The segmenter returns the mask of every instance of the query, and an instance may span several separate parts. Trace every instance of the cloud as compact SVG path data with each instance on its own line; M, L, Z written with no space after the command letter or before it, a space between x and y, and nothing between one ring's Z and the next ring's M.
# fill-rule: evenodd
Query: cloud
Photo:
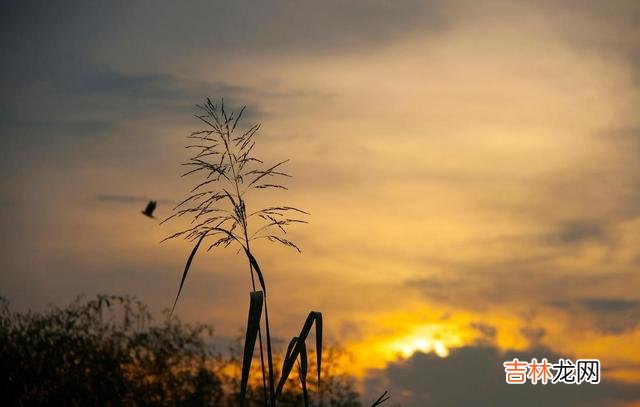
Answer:
M579 300L585 307L593 311L598 312L616 312L627 311L633 309L638 309L640 306L640 301L634 300L611 299L593 298Z
M536 348L526 352L508 351L504 353L491 346L466 346L452 351L447 358L441 358L432 353L428 354L417 353L407 360L390 363L386 368L371 373L365 383L366 394L376 394L382 386L388 386L391 392L392 402L399 402L406 407L449 406L506 406L510 405L529 406L551 405L574 406L603 406L622 401L640 401L640 385L631 385L616 381L607 378L607 366L602 366L601 383L596 385L589 384L573 385L561 384L533 385L529 383L522 385L509 385L505 383L505 375L502 363L515 357L521 360L541 359L545 357L554 364L563 356L545 348Z
M17 78L16 84L20 84L4 96L3 121L2 131L6 137L17 131L35 136L34 131L41 138L47 139L72 135L92 135L98 130L102 131L124 121L156 116L160 114L183 115L193 112L195 104L200 102L209 95L227 96L233 106L233 101L252 94L253 89L224 82L207 82L181 78L168 74L127 74L86 61L75 63L60 60L59 65L54 60L47 70L34 72L32 77ZM256 106L249 113L255 119L258 110ZM29 98L35 102L30 104L23 103ZM95 123L100 124L100 128L96 129Z
M155 200L160 204L165 204L174 205L177 203L172 200L160 198L147 197L132 195L110 194L96 194L96 199L101 202L114 203L122 203L147 202L150 200Z
M571 43L578 49L604 54L611 58L621 59L626 63L630 77L638 84L640 83L640 29L637 24L640 19L640 5L635 1L620 1L613 4L606 4L596 0L580 1L573 0L563 3L564 13L551 14L549 21L555 24L556 29ZM541 4L546 9L557 6L553 1ZM583 21L583 24L576 24L575 21ZM591 29L595 25L597 30Z
M618 281L623 277L618 273L576 273L570 270L561 270L554 266L554 258L541 256L510 260L490 262L483 264L467 264L463 262L454 262L438 265L446 272L423 278L407 280L403 286L417 290L427 298L458 307L482 310L489 306L500 306L535 303L540 304L560 298L581 288Z
M559 231L549 236L549 243L553 245L574 244L583 242L590 239L602 239L604 236L604 229L603 225L596 222L582 221L576 221L564 224L559 227Z
M471 328L479 332L481 336L477 339L481 343L494 343L496 337L497 331L496 327L488 324L477 322L472 322L470 325Z
M612 298L591 298L565 299L561 299L550 302L550 305L576 315L589 315L591 319L593 328L597 329L606 334L619 335L636 329L640 324L640 301L634 299Z
M0 134L4 142L0 166L4 174L2 199L11 198L1 220L7 229L5 267L16 279L12 291L33 303L47 293L48 273L57 274L55 297L68 299L78 289L112 287L83 279L64 270L109 270L116 258L134 270L150 249L140 243L160 241L125 203L142 203L149 197L180 197L177 166L183 152L180 136L194 127L193 106L207 96L225 96L230 105L249 104L247 121L265 120L265 137L257 146L278 157L293 157L292 201L314 213L309 229L296 236L307 251L301 263L265 250L264 256L285 262L282 268L318 274L313 295L298 295L334 312L344 338L364 337L375 327L353 323L353 310L372 313L417 303L483 313L491 309L518 314L538 308L571 315L570 333L576 319L603 332L619 333L636 324L637 307L629 302L637 288L639 189L637 87L627 76L637 61L634 4L566 3L485 3L357 1L353 2L220 2L96 4L2 2L0 45L5 53L0 76ZM538 319L514 328L532 344L551 343L558 332ZM122 272L121 276L103 275L135 290L160 290L143 284L148 278L175 280L165 275L137 277ZM474 325L487 344L495 339L499 326ZM376 301L361 302L349 288L365 286ZM190 248L183 252L157 255L160 263L181 260ZM202 302L237 308L218 296L202 296ZM42 286L36 291L29 289L34 280Z
M97 7L68 2L63 2L55 6L45 4L4 4L5 30L14 37L23 34L21 41L61 37L75 39L65 47L81 47L88 43L112 47L118 43L120 55L131 55L151 59L162 49L190 53L194 50L213 52L220 56L232 54L236 51L261 51L280 53L302 52L313 53L321 51L373 47L407 34L415 30L439 31L447 26L441 11L441 1L410 1L395 5L381 0L369 1L342 2L338 1L294 3L282 0L267 4L259 2L226 3L222 2L193 1L179 6L169 1L156 1L152 7L144 3L127 5L107 4ZM32 23L42 26L42 32L30 31ZM59 24L62 16L66 17L65 24ZM83 35L77 39L73 35Z

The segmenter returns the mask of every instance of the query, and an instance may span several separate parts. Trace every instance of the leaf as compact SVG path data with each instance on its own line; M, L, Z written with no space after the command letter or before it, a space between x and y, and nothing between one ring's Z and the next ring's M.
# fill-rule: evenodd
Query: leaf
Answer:
M306 348L305 341L314 323L316 328L316 348L318 379L318 387L320 387L321 369L322 343L322 315L320 312L312 311L309 314L298 337L294 338L290 343L288 351L284 361L280 380L276 389L275 397L278 398L281 393L284 386L299 355L304 351L306 357Z
M300 249L297 245L290 241L286 239L274 235L270 235L268 236L263 236L268 240L273 242L275 241L295 249L300 253L302 253Z
M390 396L387 396L388 392L386 389L383 394L375 401L374 402L371 407L376 407L380 405L386 401L390 399Z
M300 353L300 360L298 365L299 377L301 384L303 395L305 407L309 407L309 401L308 392L306 384L306 380L308 367L306 346L303 340L301 343L302 349Z
M255 258L247 248L243 246L245 253L247 256L253 269L255 270L259 280L260 285L266 296L266 288L264 279L260 268Z
M256 340L260 326L260 321L262 313L262 309L264 300L264 295L262 291L255 291L250 293L250 306L248 316L247 329L245 337L245 343L243 357L240 395L241 401L241 406L244 406L251 364Z
M281 175L286 176L287 174L276 172L275 169L288 162L290 160L284 160L263 171L252 171L247 174L255 173L253 174L260 174L252 180L248 185L248 187L250 187L255 184L261 179L266 176L279 175Z
M255 185L254 188L259 189L270 189L268 188L279 189L288 190L288 188L282 185L276 184L270 184L266 183L266 184Z
M320 388L321 372L322 351L323 343L323 318L321 312L316 312L316 352L317 372L318 388Z
M235 120L232 127L231 131L232 133L235 129L237 125L237 124L241 117L246 107L247 106L243 106Z
M192 262L199 247L201 243L204 239L207 236L208 232L204 232L201 236L191 253L186 263L184 271L181 280L178 292L176 297L171 311L170 316L172 315L176 305L187 275Z

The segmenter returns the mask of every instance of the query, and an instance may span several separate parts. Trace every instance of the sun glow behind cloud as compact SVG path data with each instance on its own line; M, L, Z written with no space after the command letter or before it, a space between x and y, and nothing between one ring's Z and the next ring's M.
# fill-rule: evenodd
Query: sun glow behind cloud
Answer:
M179 175L185 136L198 125L191 118L192 106L206 96L224 96L232 103L247 104L251 120L263 121L263 132L256 148L267 162L290 158L290 191L273 199L311 211L310 224L291 232L303 255L259 244L255 247L272 293L274 331L286 338L296 334L298 323L310 309L323 310L328 335L355 355L351 368L360 374L421 352L451 357L457 348L489 343L501 350L545 346L569 355L602 358L608 376L640 382L639 260L640 256L638 76L636 8L625 2L596 6L594 2L512 2L489 2L376 4L354 9L329 8L310 13L291 5L255 9L232 5L210 14L182 9L178 20L174 9L154 8L152 28L134 7L104 11L54 29L37 31L58 40L53 48L43 37L13 49L30 51L6 60L17 67L5 82L15 84L2 127L8 136L2 206L3 229L21 232L3 239L13 256L3 256L2 286L11 300L24 307L67 302L79 292L129 291L159 309L170 304L189 244L157 244L174 230L140 221L138 204L100 200L105 194L156 197L179 201L188 188ZM234 252L215 251L197 256L177 312L186 319L213 323L220 335L233 336L245 319L248 272ZM342 21L345 27L319 25L316 14L334 23ZM26 100L37 100L41 109L22 110ZM84 57L61 61L59 56L78 52Z
M452 350L468 345L499 342L506 349L526 349L527 342L520 334L514 333L513 337L508 336L505 329L500 337L496 337L496 332L485 332L486 326L478 326L473 321L477 320L476 316L470 313L460 312L448 315L442 311L436 311L437 308L418 310L421 305L416 305L413 312L397 312L380 315L376 315L377 321L372 332L368 332L362 339L345 343L347 350L352 354L346 365L349 371L364 375L370 369L380 369L390 362L407 359L419 352L427 354L432 353L442 358L446 358ZM510 325L505 321L504 327ZM499 323L495 319L493 323Z
M442 340L434 339L424 334L420 334L413 337L404 338L395 343L391 344L392 348L401 353L403 357L408 358L417 352L428 353L433 352L440 357L447 357L449 354L449 350L445 345Z

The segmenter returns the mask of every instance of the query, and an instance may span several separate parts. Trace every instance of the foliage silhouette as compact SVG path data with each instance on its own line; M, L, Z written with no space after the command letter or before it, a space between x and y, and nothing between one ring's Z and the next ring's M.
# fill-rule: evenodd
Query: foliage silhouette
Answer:
M185 324L176 318L167 319L161 324L156 324L144 305L134 298L102 295L90 300L80 298L66 308L51 308L44 312L22 314L11 312L3 299L0 308L0 392L4 405L114 405L171 406L177 405L235 407L239 404L240 345L236 344L224 354L216 351L212 344L212 330L211 326ZM325 373L322 384L326 407L359 407L358 396L354 389L352 377L332 373L332 368L340 350L329 348L325 357ZM253 406L262 405L260 371L253 370L247 386L247 404ZM279 406L304 406L304 394L294 386L289 386L279 399Z
M281 169L288 159L268 166L253 154L257 135L261 125L255 124L242 131L238 125L246 107L236 112L227 113L223 100L218 105L209 99L198 107L202 113L195 116L205 124L205 128L191 133L187 138L196 142L185 147L196 151L184 165L189 168L182 176L196 174L203 177L190 192L188 196L173 209L175 213L163 222L176 218L191 217L191 226L169 236L165 240L182 237L195 243L184 268L172 310L174 310L196 253L205 239L215 239L209 244L208 251L215 247L235 245L246 255L252 283L252 290L243 358L240 388L240 406L244 405L247 394L247 381L251 366L256 335L259 343L264 405L275 407L294 364L298 363L305 405L309 404L306 382L306 377L308 369L306 339L312 324L316 326L316 359L318 384L321 378L322 344L322 314L314 310L310 313L299 336L293 339L284 360L279 380L275 375L274 358L270 328L266 285L263 273L251 249L251 242L263 239L300 250L296 244L285 237L287 228L293 224L307 222L298 217L309 213L291 206L271 206L248 212L246 198L250 193L270 189L288 189L277 181L283 177L290 177ZM264 360L263 326L265 334L267 367ZM258 291L255 281L257 277L259 285Z

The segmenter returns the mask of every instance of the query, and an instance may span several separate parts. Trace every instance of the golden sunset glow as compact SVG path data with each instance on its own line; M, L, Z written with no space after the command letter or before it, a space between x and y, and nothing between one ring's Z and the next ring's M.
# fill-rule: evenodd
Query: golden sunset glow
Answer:
M8 99L2 133L7 135L1 213L4 230L20 231L5 237L0 293L22 309L66 302L80 292L127 292L142 297L157 314L170 305L192 244L180 241L158 243L181 226L144 222L139 213L148 197L157 199L160 219L189 192L191 179L180 178L180 163L187 157L184 136L199 128L191 107L208 97L224 97L231 109L247 104L247 123L262 122L255 152L268 163L288 159L286 190L246 196L249 210L273 203L301 207L310 213L309 224L293 227L287 236L301 246L302 253L261 242L252 246L267 278L273 330L284 343L297 334L309 310L323 311L327 341L349 351L340 365L368 392L395 388L396 402L412 407L443 401L426 383L405 381L477 351L492 358L531 352L541 357L598 358L603 364L603 396L593 405L636 405L640 396L640 76L638 2L603 2L376 2L325 6L276 3L275 7L229 5L202 14L198 7L186 8L177 20L169 7L152 12L153 26L133 11L110 7L104 17L83 8L87 21L103 21L86 40L83 26L51 29L56 39L79 38L55 52L38 48L45 61L67 54L84 56L54 64L55 79L42 79L41 62L21 53L28 75L18 65L6 67L9 78L25 76ZM234 338L246 321L250 278L245 259L234 250L215 249L197 254L176 311L183 320L212 323L221 338ZM22 107L36 95L40 109L33 113Z

